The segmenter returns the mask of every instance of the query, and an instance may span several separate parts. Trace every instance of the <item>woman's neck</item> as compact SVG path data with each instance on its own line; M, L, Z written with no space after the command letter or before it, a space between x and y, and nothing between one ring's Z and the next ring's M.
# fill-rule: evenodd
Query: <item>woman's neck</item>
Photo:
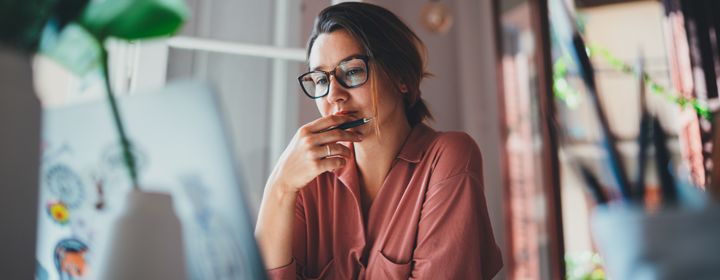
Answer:
M397 156L413 128L405 120L403 123L392 127L380 127L381 140L374 132L373 137L354 144L356 165L366 178L365 173L369 173L373 177L384 178L392 162ZM371 174L382 170L381 174ZM382 166L386 166L386 168L378 168Z
M400 122L395 122L397 125L384 125L380 127L381 140L375 132L369 137L358 143L354 143L354 149L355 159L358 170L360 189L362 194L364 211L367 215L367 210L377 194L388 173L395 158L396 158L408 137L412 129L406 119Z

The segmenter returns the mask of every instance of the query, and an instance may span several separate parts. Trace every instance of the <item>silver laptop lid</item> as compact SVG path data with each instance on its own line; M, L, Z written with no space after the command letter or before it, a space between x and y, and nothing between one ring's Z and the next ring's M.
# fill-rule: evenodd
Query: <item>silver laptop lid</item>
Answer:
M141 190L168 193L172 195L176 214L182 222L188 275L190 279L265 279L264 268L254 240L251 224L243 198L240 181L235 172L230 147L213 93L208 86L198 82L171 83L164 89L157 92L118 98L118 104L137 165ZM114 220L124 212L126 194L132 190L130 179L123 163L119 139L107 101L44 110L43 117L37 252L39 279L96 279L101 273L101 267L109 239L109 230ZM61 269L61 264L71 262L86 269L79 275Z

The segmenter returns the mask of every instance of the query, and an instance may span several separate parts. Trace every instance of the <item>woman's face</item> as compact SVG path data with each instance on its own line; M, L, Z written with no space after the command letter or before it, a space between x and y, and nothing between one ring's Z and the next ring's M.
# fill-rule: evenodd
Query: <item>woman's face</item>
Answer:
M372 79L377 77L370 71L371 75L366 83L359 87L348 89L339 84L333 77L330 83L329 92L326 96L315 100L320 112L323 116L342 114L350 116L354 119L373 118L373 104L371 86ZM309 65L311 70L332 71L342 62L352 57L366 55L364 49L358 41L345 30L341 29L330 33L323 33L317 37L310 52ZM377 82L378 108L378 118L366 125L358 126L353 130L364 134L365 138L375 133L373 122L380 121L381 127L400 125L402 121L407 122L403 106L400 100L400 94L396 94L392 83L381 78ZM369 60L369 64L374 63Z

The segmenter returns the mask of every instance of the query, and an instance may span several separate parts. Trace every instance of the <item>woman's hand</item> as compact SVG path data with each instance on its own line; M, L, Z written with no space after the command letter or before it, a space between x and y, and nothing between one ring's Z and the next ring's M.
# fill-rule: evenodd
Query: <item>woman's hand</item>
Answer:
M255 231L255 235L266 269L273 269L292 263L292 243L297 193L320 173L345 166L346 160L352 160L351 151L346 147L335 142L342 141L359 142L364 137L358 133L337 129L321 133L319 131L351 121L351 116L331 115L312 122L300 128L280 158L268 180L264 193Z
M360 133L336 129L321 133L317 132L354 120L350 117L342 115L331 115L316 120L301 127L297 132L286 149L281 156L272 173L267 183L266 188L270 187L282 192L297 192L320 174L326 171L343 167L347 161L352 159L351 151L346 146L335 143L339 141L356 142L362 141L363 137Z

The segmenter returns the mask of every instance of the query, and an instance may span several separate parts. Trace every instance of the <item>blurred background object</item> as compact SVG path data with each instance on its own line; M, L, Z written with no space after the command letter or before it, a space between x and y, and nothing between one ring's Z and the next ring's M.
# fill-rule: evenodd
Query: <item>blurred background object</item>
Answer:
M585 190L586 182L577 167L585 164L610 198L626 197L615 174L615 166L625 166L630 189L644 189L641 200L648 212L656 211L672 197L662 193L661 172L668 171L679 180L690 179L698 189L704 189L708 182L712 144L707 144L712 112L717 109L717 69L716 24L712 16L717 14L717 1L549 0L544 1L496 0L499 41L498 70L503 76L503 87L498 94L504 98L506 137L502 143L507 154L505 186L510 207L507 212L509 227L508 279L553 279L571 276L560 256L598 250L592 242L589 221L597 196ZM645 165L638 163L641 103L646 103L649 114L657 116L662 127L654 129L655 133L665 131L664 139L653 146L668 147L670 166L666 168L649 159ZM578 30L586 45L584 51L592 63L597 93L597 103L601 104L609 129L605 131L582 73L580 60L573 56L573 30ZM615 137L621 162L613 163L611 154L604 147L608 133ZM638 49L643 51L644 71L637 73ZM650 148L645 156L655 160L657 150ZM645 173L641 187L635 186L638 176ZM536 158L534 166L527 163L532 154Z
M181 222L174 211L173 198L170 194L135 191L130 191L125 199L127 204L125 213L117 219L110 232L112 236L105 262L105 271L92 271L101 276L97 279L115 280L134 279L142 280L165 279L173 279L184 280L188 279L185 264L185 247L183 243L183 232Z
M444 33L448 31L452 25L453 21L452 13L438 0L431 0L424 4L422 9L421 9L419 17L423 27L426 30L433 33Z
M35 251L37 219L39 160L41 110L39 102L34 94L32 72L29 54L0 44L0 136L0 186L0 271L5 279L32 279L36 265Z
M0 3L0 42L7 47L12 47L30 52L35 51L38 47L43 30L48 19L52 13L55 1L51 0L35 0L19 1L10 0Z
M12 279L30 279L35 273L37 262L35 258L37 219L38 180L40 136L40 105L33 88L33 74L30 61L31 53L37 50L43 29L54 8L54 3L50 0L31 0L27 1L3 1L0 5L0 135L0 210L0 239L0 269L4 277Z

